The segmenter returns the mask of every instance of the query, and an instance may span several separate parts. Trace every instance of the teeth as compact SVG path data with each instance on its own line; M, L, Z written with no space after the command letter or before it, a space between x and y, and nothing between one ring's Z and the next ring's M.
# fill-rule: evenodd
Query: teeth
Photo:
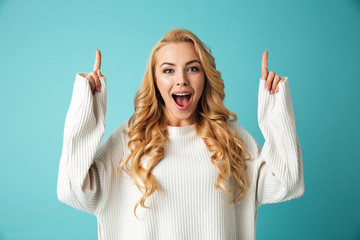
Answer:
M191 94L189 93L176 93L178 94L174 94L172 95L181 96L186 96Z

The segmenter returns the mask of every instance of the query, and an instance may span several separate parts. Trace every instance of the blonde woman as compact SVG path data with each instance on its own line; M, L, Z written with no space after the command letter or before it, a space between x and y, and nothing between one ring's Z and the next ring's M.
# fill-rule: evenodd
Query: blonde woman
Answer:
M119 125L100 146L105 127L106 101L106 76L100 72L101 54L97 49L93 72L76 74L71 103L65 119L63 146L59 169L57 193L59 200L75 208L96 215L98 222L98 235L100 240L121 239L222 239L226 240L241 239L255 239L257 208L262 204L280 202L300 197L304 191L301 149L296 132L294 115L290 96L288 78L282 77L267 69L267 50L262 56L262 75L259 82L258 105L258 122L266 142L262 149L250 134L236 122L237 116L224 106L224 83L209 49L190 31L183 29L172 29L154 47L150 55L143 81L135 97L133 116Z

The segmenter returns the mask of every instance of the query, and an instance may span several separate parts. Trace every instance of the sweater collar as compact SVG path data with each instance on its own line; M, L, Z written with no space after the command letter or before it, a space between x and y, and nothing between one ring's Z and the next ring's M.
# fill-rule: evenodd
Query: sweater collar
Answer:
M171 138L182 137L195 135L195 122L194 124L187 126L181 126L183 127L175 126L167 126L168 136Z

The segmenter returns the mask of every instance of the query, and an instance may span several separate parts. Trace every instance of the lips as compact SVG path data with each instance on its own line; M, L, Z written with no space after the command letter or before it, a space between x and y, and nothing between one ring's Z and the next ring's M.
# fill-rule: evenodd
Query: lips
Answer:
M192 94L189 92L176 92L172 94L172 97L176 106L179 110L186 110L189 106L192 98Z

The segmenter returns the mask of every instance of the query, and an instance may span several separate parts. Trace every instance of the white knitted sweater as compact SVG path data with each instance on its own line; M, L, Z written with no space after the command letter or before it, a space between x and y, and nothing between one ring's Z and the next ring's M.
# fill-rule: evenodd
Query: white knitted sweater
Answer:
M214 189L218 173L210 160L211 153L207 149L202 139L196 135L194 125L183 127L168 127L169 138L165 147L165 156L152 171L159 183L164 199L156 190L144 203L152 209L145 209L139 205L136 211L139 221L134 215L134 206L142 195L130 177L123 172L120 176L116 173L120 159L129 152L127 145L128 138L123 133L123 129L127 127L127 120L120 124L100 146L105 128L106 101L106 76L101 77L101 93L97 92L93 95L83 72L76 75L70 107L66 115L63 142L63 146L59 169L57 192L59 200L75 208L96 215L98 222L98 239L103 240L123 239L128 240L206 240L233 240L237 239L250 240L255 239L257 209L261 204L280 202L303 196L304 188L301 149L296 132L294 115L290 95L288 77L283 78L285 82L279 82L279 93L271 94L264 89L265 81L260 79L258 98L258 121L265 140L264 146L261 148L250 134L237 123L230 124L236 134L242 138L253 159L247 162L247 176L249 190L238 205L226 203L228 199L225 193ZM232 191L230 195L232 200L237 192ZM227 190L231 186L228 181Z

